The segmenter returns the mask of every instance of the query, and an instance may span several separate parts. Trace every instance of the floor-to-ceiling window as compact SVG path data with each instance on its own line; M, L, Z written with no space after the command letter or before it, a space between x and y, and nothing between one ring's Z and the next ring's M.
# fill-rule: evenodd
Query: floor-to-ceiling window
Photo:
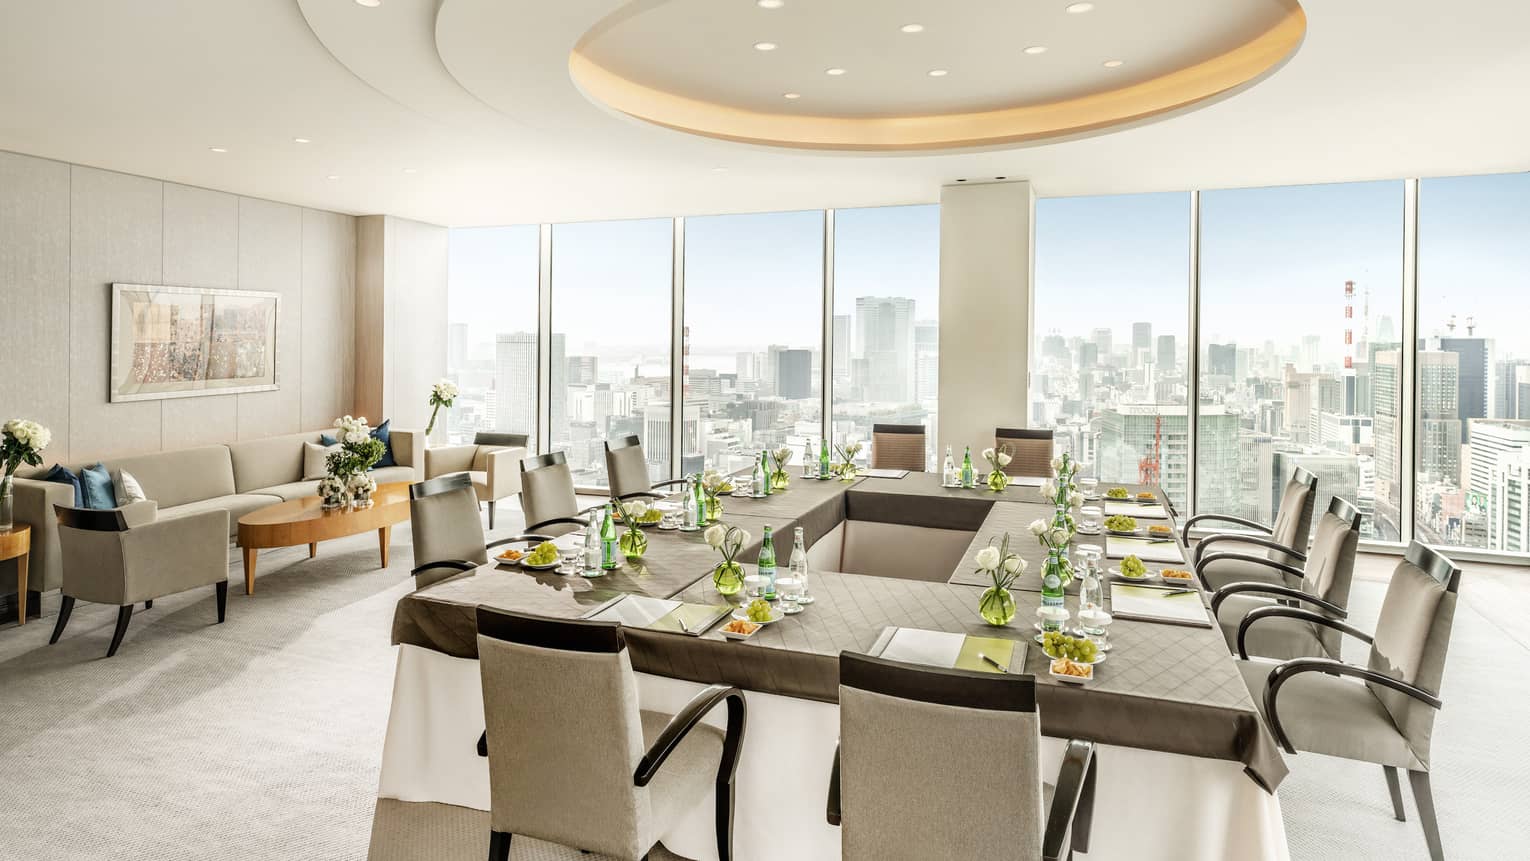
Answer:
M922 424L927 427L927 461L934 463L938 391L939 206L924 205L836 210L834 221L834 306L832 339L833 439L838 445L850 441L869 442L874 423Z
M637 434L642 440L652 479L669 478L671 324L673 223L669 218L553 225L552 238L551 416L551 449L564 450L578 487L605 487L607 482L603 442L614 437Z
M1364 536L1396 541L1401 535L1401 485L1409 471L1398 468L1401 445L1401 332L1403 283L1404 182L1374 182L1209 191L1200 194L1200 416L1198 430L1197 511L1234 514L1265 523L1271 523L1283 483L1298 466L1318 475L1318 512L1334 494L1351 500L1364 512Z
M799 451L805 440L822 436L821 380L824 212L807 211L686 218L685 223L684 405L682 421L683 472L696 472L700 467L741 468L761 451L787 445Z
M1181 510L1187 509L1189 419L1186 371L1190 237L1190 194L1184 193L1039 199L1036 217L1036 265L1031 386L1028 403L1030 427L1056 427L1059 443L1095 465L1104 481L1158 481Z
M1419 204L1418 309L1420 347L1417 372L1415 529L1418 539L1432 543L1519 552L1530 551L1530 327L1530 174L1422 179Z
M461 390L456 402L440 417L450 442L470 442L477 431L498 431L530 434L530 450L536 450L539 229L536 225L453 229L449 236L447 372Z

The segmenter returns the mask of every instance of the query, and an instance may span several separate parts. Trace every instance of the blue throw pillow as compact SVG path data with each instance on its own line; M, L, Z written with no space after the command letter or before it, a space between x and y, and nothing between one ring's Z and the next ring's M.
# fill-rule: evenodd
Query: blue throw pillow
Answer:
M41 480L71 485L73 489L74 498L73 507L78 508L84 508L84 498L80 478L67 469L56 463L50 471L43 476Z
M370 435L384 443L384 452L379 459L370 469L376 469L395 466L396 462L391 452L390 427L391 418L371 430ZM326 446L331 446L337 444L338 440L334 437L328 434L321 433L320 444Z
M85 467L80 474L79 479L84 508L98 510L112 509L116 507L115 492L111 476L105 465L99 462L96 465Z

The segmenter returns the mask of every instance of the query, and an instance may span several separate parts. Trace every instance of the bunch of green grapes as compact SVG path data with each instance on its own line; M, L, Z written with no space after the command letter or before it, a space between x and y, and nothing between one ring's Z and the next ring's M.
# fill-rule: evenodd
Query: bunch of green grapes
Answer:
M1135 555L1128 555L1122 561L1120 565L1120 570L1123 576L1130 578L1139 578L1145 576L1147 570L1145 564Z
M556 561L560 557L556 545L551 542L542 542L533 549L526 559L529 564L536 565L545 565Z
M1079 663L1091 663L1097 658L1098 648L1094 642L1086 638L1077 638L1058 632L1048 632L1043 635L1043 650L1049 656L1055 658L1065 657Z
M1110 499L1127 499L1129 495L1128 489L1122 487L1116 487L1108 489L1105 493L1105 496Z
M754 622L761 623L770 621L772 616L772 610L770 604L762 599L755 599L747 606L746 611L749 620Z

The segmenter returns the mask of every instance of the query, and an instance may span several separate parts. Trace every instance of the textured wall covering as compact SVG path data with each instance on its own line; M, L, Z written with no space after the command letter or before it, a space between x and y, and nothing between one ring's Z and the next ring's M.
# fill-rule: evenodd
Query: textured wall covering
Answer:
M5 368L0 375L0 421L17 416L32 417L54 430L47 462L101 458L287 433L322 425L353 409L355 220L351 217L0 151L0 344ZM280 292L278 391L112 404L108 402L111 282L131 282Z
M357 219L355 404L359 413L374 421L389 416L397 427L423 428L429 419L429 387L445 375L448 228L391 216L374 215Z

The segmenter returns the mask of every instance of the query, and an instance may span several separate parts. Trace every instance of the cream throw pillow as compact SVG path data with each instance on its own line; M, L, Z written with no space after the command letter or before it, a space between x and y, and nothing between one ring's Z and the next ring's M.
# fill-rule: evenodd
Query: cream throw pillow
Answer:
M327 467L326 462L328 455L332 452L338 451L341 447L338 443L331 446L325 446L313 443L304 443L304 457L303 480L314 480L323 478L327 473Z
M113 479L115 500L118 507L145 500L146 496L139 482L128 472L121 470L115 470L112 475Z

